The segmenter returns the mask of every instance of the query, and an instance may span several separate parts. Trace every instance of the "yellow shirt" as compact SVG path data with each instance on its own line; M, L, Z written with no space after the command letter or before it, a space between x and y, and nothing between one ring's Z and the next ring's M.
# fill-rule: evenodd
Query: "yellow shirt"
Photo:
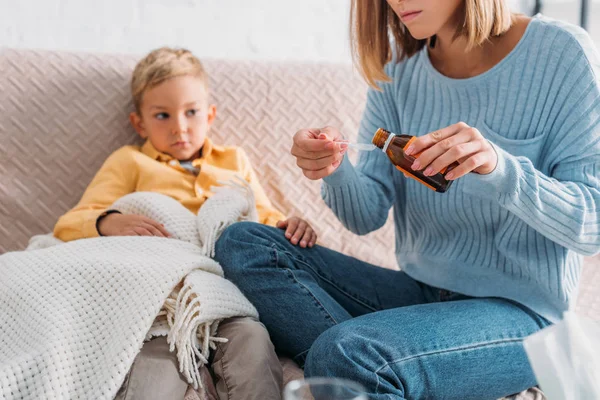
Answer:
M284 219L283 215L273 207L260 184L245 152L239 147L224 147L215 145L206 138L201 157L193 160L192 165L200 169L197 176L183 168L177 160L166 154L158 152L148 140L143 146L124 146L110 155L87 188L78 204L59 219L54 229L54 236L64 241L100 236L96 229L96 219L118 199L127 194L140 191L147 191L161 193L173 198L195 214L206 200L211 196L210 187L219 185L216 181L231 179L237 174L245 178L253 189L260 223L274 225L278 221Z

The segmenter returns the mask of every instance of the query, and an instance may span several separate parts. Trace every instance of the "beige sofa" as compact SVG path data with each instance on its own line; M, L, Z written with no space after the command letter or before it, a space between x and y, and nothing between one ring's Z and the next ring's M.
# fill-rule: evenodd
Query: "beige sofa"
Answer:
M138 57L129 55L105 55L19 50L0 51L0 253L23 249L32 235L50 232L58 217L76 203L95 172L112 151L125 144L136 142L136 135L129 125L127 116L132 107L128 85L129 75ZM289 152L292 136L298 128L331 125L338 127L351 139L355 137L365 98L366 86L350 66L301 63L261 63L238 61L204 60L209 72L212 98L219 108L212 135L216 143L242 145L247 151L271 199L278 208L288 215L302 215L317 227L322 244L381 266L394 268L396 264L393 254L393 230L390 220L380 231L359 238L345 230L320 199L320 183L304 179ZM588 259L583 275L578 307L580 313L600 320L600 259ZM300 373L286 367L287 375Z

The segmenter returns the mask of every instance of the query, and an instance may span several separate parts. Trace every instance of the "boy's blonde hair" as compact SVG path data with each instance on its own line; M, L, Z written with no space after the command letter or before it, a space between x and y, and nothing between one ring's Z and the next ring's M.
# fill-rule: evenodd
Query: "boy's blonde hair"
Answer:
M131 82L131 91L136 112L139 114L143 95L148 90L156 86L169 79L180 76L193 76L201 79L208 91L208 80L206 72L200 60L193 55L189 50L164 47L152 51L137 64L133 72Z
M384 69L385 64L391 61L393 52L401 59L411 57L424 47L427 41L413 38L393 10L385 0L352 0L350 19L350 35L354 62L369 85L379 90L376 81L391 81ZM464 0L464 21L457 28L455 37L463 36L467 38L469 48L480 45L493 36L499 36L508 30L512 24L512 15L505 0Z

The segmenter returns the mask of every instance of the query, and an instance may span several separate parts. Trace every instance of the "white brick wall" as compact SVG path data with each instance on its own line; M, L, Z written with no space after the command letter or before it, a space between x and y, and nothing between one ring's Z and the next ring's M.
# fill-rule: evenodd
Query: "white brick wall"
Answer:
M317 60L339 62L350 62L347 25L350 0L0 0L0 46L77 50L100 52L120 52L141 54L161 45L183 46L189 48L201 57L279 60ZM561 18L577 24L580 0L545 0L544 13L555 18ZM590 34L600 44L600 4L595 0L591 9ZM508 0L515 9L530 10L534 0Z

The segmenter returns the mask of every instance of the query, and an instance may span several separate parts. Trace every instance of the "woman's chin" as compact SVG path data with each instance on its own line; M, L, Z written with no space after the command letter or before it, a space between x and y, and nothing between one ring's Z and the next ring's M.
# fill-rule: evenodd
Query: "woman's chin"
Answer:
M419 29L419 27L414 26L416 27L411 28L407 27L410 34L414 39L421 40L427 39L434 35L436 33L431 33L431 31L427 29Z

